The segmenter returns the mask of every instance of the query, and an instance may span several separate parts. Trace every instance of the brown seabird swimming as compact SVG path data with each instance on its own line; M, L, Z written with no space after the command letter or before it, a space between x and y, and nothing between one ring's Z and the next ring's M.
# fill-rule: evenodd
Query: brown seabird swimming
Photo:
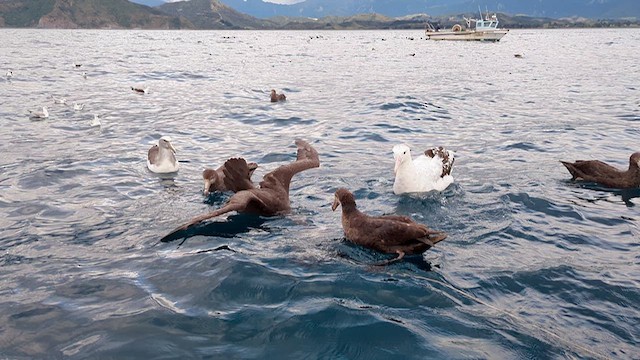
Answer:
M204 195L208 195L210 192L219 191L231 191L236 192L253 188L254 186L251 180L252 173L257 169L258 164L254 162L248 163L242 158L230 158L223 165L214 170L210 168L205 169L202 174L204 182ZM239 170L246 168L247 168L247 172L241 173ZM227 168L231 169L225 172ZM231 176L226 176L227 173Z
M278 94L277 95L276 90L272 89L270 94L271 102L273 102L286 101L286 96L282 93Z
M624 171L618 169L599 160L578 160L573 163L562 161L561 162L568 170L572 176L572 180L580 180L588 182L594 182L612 188L636 188L640 187L640 152L635 152L630 157L628 170Z
M341 188L336 191L332 208L333 212L338 206L342 206L342 225L346 238L353 243L385 253L396 253L397 257L379 264L383 265L400 260L407 254L420 254L426 251L434 245L447 237L446 233L429 229L426 225L420 224L405 216L387 215L372 217L361 212L357 209L354 195L345 188Z
M293 176L298 173L312 168L316 168L320 165L318 153L308 142L299 139L295 141L297 148L297 160L291 163L281 166L264 176L258 187L236 192L227 202L224 206L219 209L197 217L175 229L164 237L162 241L173 238L175 234L203 221L233 211L256 214L262 216L276 216L290 212L289 188ZM246 174L249 169L245 161L225 164L224 175L230 178L238 178L230 175L231 173Z
M177 172L179 169L179 164L176 158L176 151L171 142L171 140L169 136L164 136L159 139L158 144L151 147L148 151L147 166L149 170L155 173L168 173Z
M131 90L136 93L141 94L145 94L149 93L149 87L142 88L138 87L131 87Z

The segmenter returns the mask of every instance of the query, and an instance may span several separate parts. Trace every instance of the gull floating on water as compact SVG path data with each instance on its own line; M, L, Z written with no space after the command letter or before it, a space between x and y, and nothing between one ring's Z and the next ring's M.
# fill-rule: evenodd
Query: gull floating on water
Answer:
M171 143L171 139L167 136L164 136L159 139L158 144L151 147L148 151L147 168L154 173L168 173L177 172L179 169L179 164L176 158L176 151Z
M83 109L85 105L84 104L74 103L73 107L75 111L79 111Z
M6 77L9 81L13 76L13 72L10 70L8 70L6 74Z
M90 126L93 127L100 127L101 125L100 115L94 114L93 118L90 122Z
M65 104L66 106L67 100L64 98L56 98L55 96L51 95L51 97L53 100L55 104Z
M142 94L148 94L149 92L149 87L142 88L138 87L131 87L131 90L137 93Z
M87 79L87 74L88 76L87 72L83 72L82 75L84 79Z
M45 105L43 108L42 106L42 111L35 111L29 110L31 120L32 119L44 119L49 117L49 113L47 108Z

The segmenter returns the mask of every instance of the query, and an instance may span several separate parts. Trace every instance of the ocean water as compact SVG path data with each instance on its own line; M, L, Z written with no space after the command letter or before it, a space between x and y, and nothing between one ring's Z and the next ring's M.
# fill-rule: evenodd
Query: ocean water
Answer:
M0 358L19 359L173 358L276 359L523 359L606 358L637 359L640 355L640 190L610 190L573 181L558 160L599 159L624 168L631 153L640 150L640 29L557 30L513 30L499 43L432 42L421 39L422 31L88 31L4 29L0 31L0 75L11 69L13 78L0 82ZM191 218L223 205L229 194L202 195L201 171L236 155L260 163L253 180L295 158L295 138L307 139L320 153L321 167L295 175L291 188L292 214L268 219L243 215L224 216L171 242L159 241L167 232ZM403 214L450 235L427 253L384 267L371 265L391 257L345 242L338 212L330 211L335 189L350 188L361 210L372 215ZM444 192L394 196L392 145L407 142L416 152L440 144L456 152L455 184ZM157 176L146 169L146 151L161 135L171 136L182 168L173 176ZM51 116L43 121L29 120L28 111L48 106ZM269 103L269 89L287 94L286 103ZM54 102L51 96L86 105L81 111ZM134 94L130 86L150 87L149 95ZM95 113L103 119L100 128L88 125Z

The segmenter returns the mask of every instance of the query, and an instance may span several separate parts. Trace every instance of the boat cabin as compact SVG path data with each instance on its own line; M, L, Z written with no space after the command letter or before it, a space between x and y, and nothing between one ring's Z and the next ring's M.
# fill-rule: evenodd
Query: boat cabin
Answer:
M490 17L492 18L486 17L486 19L476 20L476 30L480 31L485 30L496 30L498 26L498 22L497 17L495 14Z

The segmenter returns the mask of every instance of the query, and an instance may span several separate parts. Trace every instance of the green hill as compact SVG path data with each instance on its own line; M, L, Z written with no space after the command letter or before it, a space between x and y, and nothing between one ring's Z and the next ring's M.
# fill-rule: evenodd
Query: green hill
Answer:
M0 26L17 28L26 27L53 28L131 28L154 29L170 29L193 28L193 24L184 18L168 15L156 9L132 3L126 0L0 0Z

